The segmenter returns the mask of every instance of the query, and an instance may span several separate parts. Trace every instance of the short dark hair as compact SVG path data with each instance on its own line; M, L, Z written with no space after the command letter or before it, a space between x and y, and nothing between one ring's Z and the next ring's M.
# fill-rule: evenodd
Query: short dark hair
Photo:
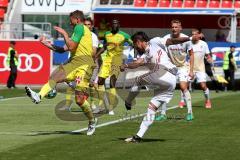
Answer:
M84 21L89 21L93 26L93 19L92 21L91 17L85 17Z
M148 42L149 40L149 38L145 32L139 31L140 32L136 32L134 35L133 34L131 38L133 42L136 42L138 40Z
M10 44L15 45L17 43L14 41L10 41Z
M236 46L232 45L231 44L230 48L236 48Z
M69 16L72 17L80 19L82 21L84 21L84 16L83 12L79 10L74 10L76 11L71 12Z

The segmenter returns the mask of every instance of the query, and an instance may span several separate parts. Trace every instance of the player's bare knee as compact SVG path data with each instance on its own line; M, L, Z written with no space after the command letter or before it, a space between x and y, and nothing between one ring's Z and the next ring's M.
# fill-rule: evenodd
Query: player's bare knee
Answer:
M81 107L84 103L87 98L87 94L86 96L84 93L77 91L76 90L75 96L75 100L77 105Z
M101 77L99 77L98 80L98 85L104 85L105 81L105 79Z

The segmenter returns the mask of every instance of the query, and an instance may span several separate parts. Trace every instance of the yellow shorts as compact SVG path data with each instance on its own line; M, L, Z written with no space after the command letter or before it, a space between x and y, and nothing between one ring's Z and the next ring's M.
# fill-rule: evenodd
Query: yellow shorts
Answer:
M106 79L107 78L110 76L115 75L117 77L119 76L120 72L120 67L122 63L122 59L120 58L112 58L106 57L108 58L105 58L101 66L98 76Z
M59 68L64 70L66 75L66 81L69 82L75 81L76 83L76 90L81 91L87 91L88 86L89 88L89 83L92 73L92 66L86 65L81 65L74 63L70 62L64 65L61 65Z

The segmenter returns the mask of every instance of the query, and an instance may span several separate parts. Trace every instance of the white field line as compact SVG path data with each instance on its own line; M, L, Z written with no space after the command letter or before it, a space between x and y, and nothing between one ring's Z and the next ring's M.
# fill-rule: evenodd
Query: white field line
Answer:
M97 125L96 128L98 128L114 124L121 123L121 122L129 120L138 118L143 116L147 113L141 113L143 114L132 115L128 117L119 119L117 120L111 121ZM79 133L85 131L87 131L88 128L84 128L82 129L71 131L74 133ZM171 107L170 107L166 110L171 110L176 108L179 106L173 106Z
M0 99L0 103L2 101L5 101L17 99L26 98L28 96L23 96L19 97L15 97L7 98Z

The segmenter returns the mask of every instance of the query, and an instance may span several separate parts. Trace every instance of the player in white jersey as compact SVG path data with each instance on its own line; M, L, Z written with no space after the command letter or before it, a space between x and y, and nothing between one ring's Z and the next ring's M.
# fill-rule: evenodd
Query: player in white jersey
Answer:
M139 86L148 85L153 85L159 88L157 94L156 91L154 96L149 103L147 112L145 117L144 117L139 129L138 133L134 136L130 138L125 139L126 142L139 142L143 136L155 119L155 115L158 109L162 104L167 103L172 99L173 94L176 84L176 79L177 69L175 65L171 61L166 51L165 43L166 40L159 37L154 38L149 41L148 36L143 32L136 32L132 37L134 48L145 55L141 57L135 61L131 63L122 65L120 70L123 71L127 68L133 69L143 65L149 68L149 72L143 75L136 78L132 90L136 92L139 90Z
M193 72L193 68L194 56L192 50L191 43L190 41L179 44L166 44L167 46L168 54L171 59L172 63L176 65L178 68L178 78L181 91L181 93L183 96L183 98L179 104L180 108L181 107L186 103L188 109L186 119L189 121L193 119L192 108L191 96L189 91L188 88L188 83L189 79L193 79L194 75ZM171 23L171 29L172 33L165 36L164 35L164 39L167 39L173 37L173 38L184 37L189 37L185 35L181 33L180 33L182 29L181 22L178 20L172 20ZM162 106L162 110L160 115L156 117L156 120L160 120L159 121L167 119L166 112L167 108ZM189 67L188 69L188 65L186 61L186 56L189 55L190 61Z
M211 108L211 103L210 99L209 90L206 84L207 79L206 76L204 60L205 56L207 59L207 61L212 61L212 58L211 58L209 49L207 43L201 40L200 39L200 33L198 29L193 29L192 32L192 36L194 36L197 38L193 40L192 41L192 45L194 56L194 69L193 67L194 72L194 76L196 79L198 84L199 82L200 84L200 86L204 93L205 99L206 99L205 103L205 107L207 108Z

